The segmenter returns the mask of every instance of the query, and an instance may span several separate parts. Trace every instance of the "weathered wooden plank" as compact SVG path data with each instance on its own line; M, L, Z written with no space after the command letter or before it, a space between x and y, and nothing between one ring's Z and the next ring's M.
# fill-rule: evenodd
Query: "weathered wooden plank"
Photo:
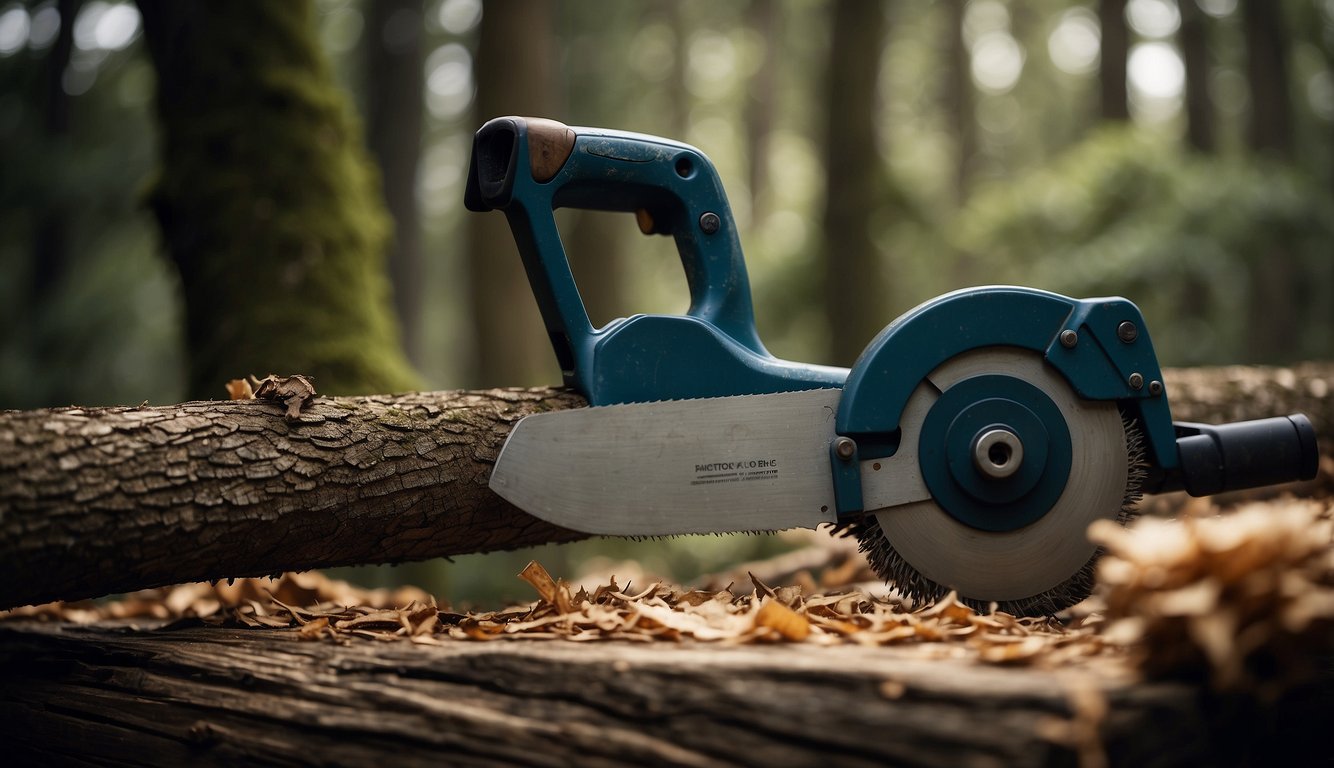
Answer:
M960 658L930 658L919 648L894 648L500 641L423 646L402 642L302 642L291 632L193 627L157 630L12 621L0 624L0 727L8 751L32 763L178 765L182 764L479 765L853 765L986 766L1111 765L1280 764L1320 745L1334 698L1334 670L1316 684L1270 706L1240 698L1222 699L1184 683L1138 683L1118 661L1104 660L1053 670L985 666Z

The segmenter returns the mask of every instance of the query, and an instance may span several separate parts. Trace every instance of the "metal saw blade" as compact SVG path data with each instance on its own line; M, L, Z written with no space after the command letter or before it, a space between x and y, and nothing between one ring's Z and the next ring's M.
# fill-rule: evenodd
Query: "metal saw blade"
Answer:
M796 527L813 528L836 518L829 452L841 390L823 389L785 393L605 406L527 416L514 428L497 460L489 485L495 492L524 511L562 527L600 535L643 536L777 530Z
M975 600L1014 602L1060 588L1094 557L1097 549L1085 532L1094 519L1118 519L1130 480L1128 458L1132 453L1116 403L1083 401L1038 355L1011 348L987 348L959 355L932 372L914 393L905 411L903 443L899 458L915 463L921 422L940 393L969 376L992 373L1012 375L1040 388L1055 404L1071 430L1073 452L1070 482L1051 510L1034 523L1018 530L996 533L977 530L958 522L929 498L883 506L874 516L897 557L931 582ZM902 576L891 564L877 563L877 567Z

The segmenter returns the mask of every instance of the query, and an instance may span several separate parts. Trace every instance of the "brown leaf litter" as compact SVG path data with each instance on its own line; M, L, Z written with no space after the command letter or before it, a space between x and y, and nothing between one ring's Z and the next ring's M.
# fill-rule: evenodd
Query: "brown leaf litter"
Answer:
M979 614L951 597L920 611L906 611L899 602L853 592L807 595L798 587L773 588L755 577L751 591L681 589L658 583L637 590L620 586L614 577L590 592L553 577L535 561L519 574L539 595L533 603L494 611L455 612L416 588L364 591L314 572L285 575L277 579L241 579L231 583L197 583L140 592L109 603L52 604L15 610L8 615L83 623L107 620L201 621L210 624L293 630L299 638L402 640L428 644L456 641L534 640L662 642L855 644L869 646L921 646L926 655L971 658L998 664L1053 664L1114 650L1087 626L1067 626L1053 619L1020 618L1001 613Z
M639 589L610 578L596 587L576 589L533 561L519 575L538 595L532 603L493 611L454 611L419 589L363 590L315 572L150 590L105 603L52 604L10 611L7 616L79 622L148 619L289 630L300 639L348 642L353 638L435 644L457 641L560 640L571 642L699 642L732 645L786 643L909 647L928 657L965 658L988 664L1058 667L1095 659L1129 660L1150 677L1193 676L1225 689L1278 690L1304 672L1313 658L1334 648L1334 523L1329 502L1287 500L1253 504L1227 514L1178 520L1142 519L1127 529L1108 524L1091 531L1109 552L1099 568L1099 595L1065 619L1016 617L999 611L978 613L951 595L933 605L910 611L898 599L874 596L860 589L815 589L800 585L773 587L751 572L748 587L688 589L655 582Z

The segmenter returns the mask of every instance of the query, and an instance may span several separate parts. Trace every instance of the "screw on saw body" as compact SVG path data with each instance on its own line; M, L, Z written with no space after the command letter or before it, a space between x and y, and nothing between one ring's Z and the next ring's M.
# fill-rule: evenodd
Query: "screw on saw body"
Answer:
M1142 374L1138 372L1133 372L1128 378L1128 383L1131 388L1135 390L1140 390L1144 384L1144 378Z
M1124 343L1129 344L1134 342L1138 336L1138 328L1132 321L1123 321L1118 325L1117 332L1118 338Z
M715 212L706 212L700 216L699 221L700 229L706 234L713 234L717 232L722 224L720 218Z
M834 452L841 460L846 461L852 459L856 452L856 444L852 439L841 436L834 441Z
M1074 348L1078 343L1078 334L1073 330L1068 329L1061 332L1059 336L1059 339L1062 346L1068 349Z
M1162 382L1156 380L1149 382L1149 391L1151 396L1156 397L1161 396L1164 390L1164 386Z

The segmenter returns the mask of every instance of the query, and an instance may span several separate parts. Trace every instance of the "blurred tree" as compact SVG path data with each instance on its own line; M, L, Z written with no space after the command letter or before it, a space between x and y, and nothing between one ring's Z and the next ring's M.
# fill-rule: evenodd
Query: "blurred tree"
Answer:
M1211 69L1209 33L1209 17L1202 11L1194 0L1182 0L1178 4L1181 17L1179 36L1185 73L1185 100L1187 143L1198 152L1212 153L1216 147L1213 107L1208 88Z
M469 299L471 303L475 363L470 383L479 386L509 386L559 381L555 360L505 218L497 213L468 216ZM559 98L554 6L544 0L496 0L487 4L481 21L474 68L477 96L475 103L476 126L497 116L512 115L558 117Z
M373 168L361 144L360 131L314 37L311 0L214 4L197 0L140 0L148 46L157 72L157 112L161 128L162 169L150 198L168 251L180 271L185 294L191 395L198 397L220 396L224 381L248 374L301 373L313 376L323 393L374 393L411 389L417 380L400 352L383 264L388 226Z
M634 25L640 15L624 4L613 7L597 4L566 8L558 43L566 51L564 77L555 80L552 113L544 116L567 116L570 122L585 126L615 128L623 125L628 117L624 102L634 94L634 82L623 74L634 38L626 29ZM642 238L631 245L627 236L637 232L630 214L567 210L559 212L558 223L579 291L594 327L641 310L631 305L625 251L641 247Z
M1240 4L1244 29L1250 104L1247 140L1252 152L1281 161L1293 161L1295 157L1288 61L1289 35L1284 25L1281 4L1270 0L1242 0ZM1292 345L1291 335L1299 322L1300 309L1292 299L1304 277L1295 262L1296 256L1282 239L1269 238L1257 244L1257 254L1263 267L1253 271L1252 300L1247 331L1252 350L1280 350Z
M1181 154L1169 141L1108 127L1047 165L979 194L961 214L957 228L959 247L1009 265L1005 281L1028 283L1077 296L1120 294L1139 303L1152 330L1156 350L1165 365L1228 363L1288 363L1305 358L1327 358L1334 340L1334 263L1329 258L1329 243L1334 241L1334 203L1299 172L1250 158L1221 158ZM1275 252L1285 254L1301 279L1289 281L1278 299L1268 293Z
M783 16L776 0L752 0L747 13L747 24L763 50L756 71L747 84L744 114L749 187L752 220L762 219L765 212L763 205L768 184L768 160L775 120L778 84L777 79L783 20Z
M974 105L975 91L971 76L971 58L964 32L965 0L945 0L946 15L944 49L946 53L944 101L955 140L954 193L956 203L963 204L970 192L971 170L977 148L977 122Z
M48 301L66 276L70 260L70 213L63 200L54 199L40 210L34 240L33 297L39 301ZM74 47L73 23L61 23L54 43L45 63L44 128L47 138L58 145L67 142L70 134L70 97L64 86L65 72L70 63ZM73 20L77 15L82 0L59 0L56 6L61 20Z
M885 16L889 2L839 2L831 5L832 23L825 86L826 110L825 139L825 201L822 221L825 286L825 312L829 327L831 363L851 366L866 344L880 330L883 308L887 306L883 264L886 259L872 238L872 215L885 201L886 182L877 127L880 64L885 48Z
M1241 0L1246 49L1247 73L1251 106L1247 138L1250 147L1258 153L1270 153L1285 159L1293 159L1292 104L1290 90L1288 57L1289 37L1283 21L1282 3L1271 0Z
M1099 0L1098 11L1100 26L1100 57L1099 74L1101 117L1108 121L1127 121L1130 117L1127 83L1127 66L1129 50L1129 30L1125 19L1127 0Z
M386 203L393 222L393 237L389 246L388 261L396 312L405 350L414 363L421 362L420 331L424 273L417 196L418 168L421 154L424 112L423 0L378 0L367 4L366 69L367 143L381 170Z
M666 19L674 46L674 54L666 85L669 96L668 109L662 120L662 127L654 130L665 131L669 136L685 137L691 122L691 95L687 87L688 39L694 20L684 2L680 0L652 0L654 9L658 15Z
M152 71L138 56L139 13L124 4L30 2L6 4L0 11L0 232L0 328L0 408L178 400L182 390L178 300L172 272L152 251L153 224L139 207L143 181L153 166L153 130L147 105L151 92Z

